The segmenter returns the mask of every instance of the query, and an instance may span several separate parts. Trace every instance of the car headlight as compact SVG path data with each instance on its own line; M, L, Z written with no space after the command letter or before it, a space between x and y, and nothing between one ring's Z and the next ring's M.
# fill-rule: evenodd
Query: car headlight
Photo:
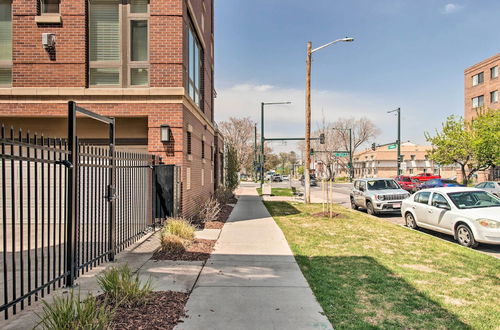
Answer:
M500 222L494 220L481 218L482 219L477 219L476 222L480 225L484 227L491 228L500 228Z
M383 201L385 199L384 195L375 195L376 199L381 200L379 201Z

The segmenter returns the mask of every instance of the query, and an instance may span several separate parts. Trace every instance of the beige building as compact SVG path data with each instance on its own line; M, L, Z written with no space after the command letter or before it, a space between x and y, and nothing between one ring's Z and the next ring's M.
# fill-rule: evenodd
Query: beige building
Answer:
M355 178L368 177L395 177L397 174L397 148L389 149L389 146L377 147L375 151L368 149L354 154L353 161ZM437 174L444 178L453 178L457 176L457 166L439 166L429 159L427 155L432 146L427 146L417 145L410 142L401 143L401 154L403 157L403 161L401 164L401 175L405 175L412 176L423 172ZM347 176L345 169L339 169L336 176Z

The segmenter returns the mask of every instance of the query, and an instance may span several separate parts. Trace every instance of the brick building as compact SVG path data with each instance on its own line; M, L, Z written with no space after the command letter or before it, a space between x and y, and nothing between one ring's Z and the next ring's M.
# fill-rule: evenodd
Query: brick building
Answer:
M486 109L500 109L499 97L500 85L499 73L500 63L500 53L499 53L464 70L464 117L467 121L473 119L479 111Z
M386 146L381 147L377 147L375 151L369 149L355 153L353 158L354 174L354 178L369 177L395 177L397 170L397 149L390 149ZM428 159L427 153L432 147L428 146L417 145L409 142L401 143L401 154L403 157L403 161L401 164L401 169L402 175L406 175L411 176L420 173L431 173L442 176L444 178L452 178L457 176L457 168L454 166L437 166L432 160ZM340 168L336 176L347 176L349 174Z
M107 116L115 117L118 148L145 151L161 156L165 164L175 164L182 167L182 210L185 215L192 215L198 202L214 192L222 177L222 138L214 121L214 49L213 0L0 0L0 122L26 130L42 132L47 136L66 137L67 101L74 100L80 106ZM78 137L96 142L107 136L106 127L81 117L78 121ZM160 136L161 125L168 125L170 129L170 142L162 142Z

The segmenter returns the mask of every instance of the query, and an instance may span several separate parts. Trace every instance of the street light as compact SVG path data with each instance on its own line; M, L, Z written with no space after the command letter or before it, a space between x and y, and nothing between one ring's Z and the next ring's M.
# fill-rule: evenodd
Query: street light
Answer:
M260 188L262 188L264 181L264 166L265 162L264 145L265 140L264 133L264 106L269 105L280 105L291 104L291 102L262 102L261 105L261 161L260 168L261 174L260 176L261 180L260 184Z
M309 40L307 47L306 70L306 123L305 128L306 134L305 138L306 150L305 149L306 157L306 162L304 171L305 183L305 203L310 203L310 168L311 158L310 151L311 117L311 67L312 53L313 53L338 42L351 42L355 40L353 38L345 37L347 38L338 39L317 48L312 49L312 44Z
M389 111L386 113L391 113L396 112L397 114L398 121L397 136L397 174L398 176L402 174L400 174L401 160L401 132L400 125L401 127L401 122L400 118L401 110L402 109L398 108L397 109Z

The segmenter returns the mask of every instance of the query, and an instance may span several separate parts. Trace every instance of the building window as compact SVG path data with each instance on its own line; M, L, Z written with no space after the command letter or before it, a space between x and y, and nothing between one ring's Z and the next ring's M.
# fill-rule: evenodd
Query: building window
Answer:
M411 161L414 161L416 157L416 155L411 155L410 158L411 156Z
M490 103L497 103L498 101L498 91L499 90L490 92Z
M190 155L192 154L192 133L188 131L187 134L187 154Z
M202 139L201 144L201 158L204 159L205 159L205 143Z
M484 105L484 95L483 95L476 97L472 98L472 108L476 108L480 107Z
M498 66L497 66L490 68L490 79L494 79L498 77Z
M12 0L0 0L0 86L6 87L10 87L12 84Z
M409 174L413 174L414 172L413 168L410 168L409 170Z
M123 5L121 0L90 0L89 20L90 62L89 82L91 86L100 87L140 87L149 86L149 0L132 0ZM124 27L121 22L127 23Z
M60 0L41 0L40 8L41 14L59 14L60 12Z
M188 28L188 63L187 68L188 76L187 74L188 81L187 85L188 89L188 94L195 104L202 108L201 85L201 76L203 71L203 67L202 63L203 55L199 40L191 24Z
M484 82L484 72L482 72L477 74L473 76L472 77L472 86L475 86L480 84Z
M211 159L210 159L213 163L214 159L214 148L212 145L210 148L210 155Z

